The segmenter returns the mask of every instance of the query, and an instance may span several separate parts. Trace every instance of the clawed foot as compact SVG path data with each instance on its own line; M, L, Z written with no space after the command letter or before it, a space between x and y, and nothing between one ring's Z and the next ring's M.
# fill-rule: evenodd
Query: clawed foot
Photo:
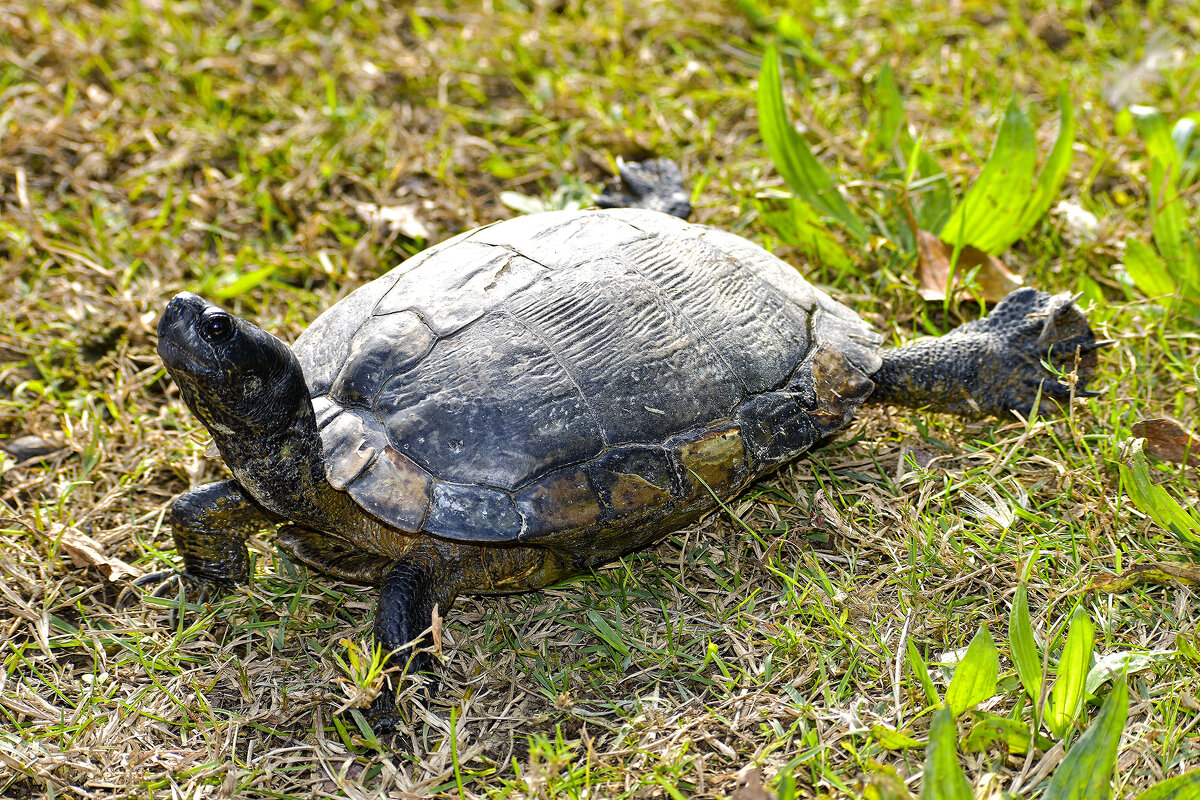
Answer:
M145 575L133 581L121 594L117 602L117 608L123 607L135 589L143 596L163 601L171 599L176 600L171 607L170 625L174 626L178 623L184 609L189 605L202 605L223 594L227 587L209 580L197 577L185 572L174 570L163 570Z
M386 684L370 705L362 713L376 735L388 734L411 725L411 720L401 713L395 691L390 684ZM405 694L404 701L428 701L437 694L440 687L440 680L433 672L433 659L427 650L418 650L409 661L403 674L398 680L404 682L411 680L415 682L415 692ZM396 654L393 658L398 660L403 654Z
M984 335L990 337L990 358L980 365L979 383L984 391L972 391L983 412L1001 416L1016 413L1026 417L1032 413L1039 396L1067 405L1072 397L1093 397L1099 394L1086 388L1094 375L1097 364L1097 351L1113 342L1096 339L1083 312L1068 294L1051 295L1029 288L1022 288L1005 297L986 318L964 326L951 334Z
M1111 343L1097 340L1083 312L1068 294L1050 295L1027 287L1008 294L985 318L964 324L940 338L922 339L908 346L881 351L882 365L872 378L876 385L870 401L959 414L963 416L1030 417L1036 406L1045 410L1054 403L1067 407L1072 397L1096 396L1087 388L1096 370L1098 350Z
M644 208L663 212L685 219L689 216L692 210L689 194L683 182L681 169L673 162L663 157L639 162L627 162L618 158L618 169L621 185L608 185L596 199L596 205L602 208Z

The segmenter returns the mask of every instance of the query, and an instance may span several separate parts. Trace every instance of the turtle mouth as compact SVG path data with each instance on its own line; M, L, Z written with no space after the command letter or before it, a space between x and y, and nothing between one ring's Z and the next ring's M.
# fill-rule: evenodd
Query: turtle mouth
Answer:
M189 292L184 292L175 296L168 304L157 326L158 341L157 350L159 356L170 372L193 375L211 368L201 356L208 349L195 333L196 320L209 304L198 296Z

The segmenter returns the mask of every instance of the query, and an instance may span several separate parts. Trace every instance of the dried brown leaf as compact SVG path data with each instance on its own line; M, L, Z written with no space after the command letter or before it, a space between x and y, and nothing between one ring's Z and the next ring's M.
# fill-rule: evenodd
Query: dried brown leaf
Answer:
M405 204L386 205L382 206L365 202L354 203L355 212L368 224L381 226L389 230L396 231L409 238L427 240L431 238L431 231L418 214L417 206Z
M762 769L748 764L736 773L736 788L731 796L731 800L776 800L776 795L765 787L762 778Z
M123 561L106 555L101 544L75 527L54 524L49 531L49 537L59 543L64 551L69 555L74 565L79 568L90 566L98 568L108 581L115 582L139 576L140 571Z
M973 291L979 299L991 303L997 302L1022 285L1022 279L1010 271L998 258L969 245L963 246L958 256L954 287L949 286L954 248L932 233L917 228L918 262L916 274L918 285L918 292L926 301L940 301L946 299L951 288L960 288L962 277L979 268L973 283Z
M1158 460L1181 464L1186 462L1189 466L1200 466L1200 440L1178 423L1166 418L1153 418L1139 421L1132 426L1133 435L1145 439L1145 452Z

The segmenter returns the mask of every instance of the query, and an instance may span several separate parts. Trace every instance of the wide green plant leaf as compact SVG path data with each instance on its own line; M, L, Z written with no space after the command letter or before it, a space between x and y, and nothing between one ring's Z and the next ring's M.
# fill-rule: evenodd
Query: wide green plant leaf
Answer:
M1067 637L1058 667L1058 674L1045 710L1046 724L1054 735L1063 738L1082 710L1084 692L1094 646L1094 626L1083 607L1077 606L1069 623Z
M1150 788L1139 796L1137 800L1200 800L1200 769L1195 769L1183 774L1167 779Z
M1032 626L1029 614L1026 583L1022 581L1018 585L1014 599L1009 625L1009 638L1010 652L1019 678L1025 690L1032 699L1036 709L1040 699L1043 677L1039 652L1034 639Z
M969 708L995 695L999 670L999 658L993 638L985 625L981 625L956 668L945 698L946 705L956 717Z
M1045 163L1018 223L1009 245L1035 225L1048 211L1069 171L1073 155L1073 147L1075 139L1075 120L1072 102L1065 89L1060 89L1058 99L1060 121L1059 132L1052 150Z
M1075 126L1073 109L1065 92L1059 92L1060 128L1055 145L1035 183L1036 143L1033 127L1014 99L1006 109L994 147L978 178L953 212L939 235L945 242L958 246L970 245L993 255L1001 253L1022 236L1046 213L1069 169L1073 153Z
M978 178L954 210L940 235L943 240L954 245L971 245L990 254L998 254L1020 235L1012 236L1030 196L1036 157L1034 130L1014 99L1006 109L994 147Z
M971 787L957 759L956 731L955 716L949 708L943 707L934 714L930 730L930 737L926 752L922 787L919 797L923 800L974 800Z
M1112 691L1106 699L1095 721L1079 738L1056 770L1042 800L1107 800L1111 793L1112 780L1118 748L1128 713L1128 691L1124 679L1116 681Z
M1200 247L1195 230L1190 223L1180 190L1179 179L1187 161L1188 137L1175 136L1163 115L1156 108L1135 105L1131 110L1150 159L1149 186L1152 201L1149 208L1155 245L1161 258L1162 269L1155 273L1157 283L1143 285L1144 271L1138 268L1145 262L1144 254L1135 254L1135 269L1128 273L1144 292L1156 296L1178 293L1185 300L1200 302ZM1163 280L1172 283L1170 292L1160 291Z
M1136 439L1128 447L1125 457L1119 467L1122 487L1136 507L1163 528L1171 532L1182 541L1195 548L1200 549L1200 516L1182 506L1163 488L1152 481L1143 451L1144 440Z
M796 196L816 209L822 214L838 221L860 242L865 243L869 237L866 226L851 210L839 193L833 180L813 154L804 140L795 130L788 117L783 94L778 52L775 46L771 44L764 55L759 77L757 100L760 134L776 167Z

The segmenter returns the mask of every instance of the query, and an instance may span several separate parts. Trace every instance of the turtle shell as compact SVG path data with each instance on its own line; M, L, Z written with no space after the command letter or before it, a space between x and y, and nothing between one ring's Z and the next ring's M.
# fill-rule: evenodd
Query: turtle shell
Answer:
M579 535L631 536L635 526L656 528L695 515L845 424L871 390L880 339L858 316L808 283L790 266L741 237L652 211L621 209L535 213L473 230L420 253L325 311L293 345L309 385L322 438L327 478L368 512L396 528L473 542L564 541Z

